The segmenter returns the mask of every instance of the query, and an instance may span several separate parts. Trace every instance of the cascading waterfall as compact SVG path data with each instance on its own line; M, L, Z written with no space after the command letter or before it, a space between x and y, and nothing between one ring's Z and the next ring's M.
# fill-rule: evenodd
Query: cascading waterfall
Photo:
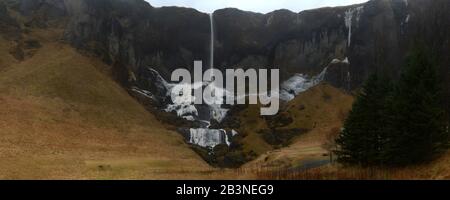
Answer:
M213 77L214 75L214 70L213 72L214 66L214 46L215 40L214 33L214 15L215 14L211 13L209 14L210 20L210 68L211 72L210 76ZM210 105L211 111L210 109L211 118L216 120L221 121L224 115L227 111L222 109L221 110L221 105L212 104L214 105ZM218 89L222 90L222 88L216 88L213 81L209 85L213 87L212 94L215 95L217 89Z
M210 69L213 69L214 63L214 39L215 41L214 34L214 26L213 13L210 13L210 44Z
M209 125L205 128L196 128L198 129L191 128L189 131L189 143L204 147L212 148L220 144L225 144L230 145L230 138L228 133L224 130L214 129L209 129ZM213 68L214 70L214 40L215 42L214 33L214 20L213 13L209 14L210 20L210 67L211 72L210 76L213 77L214 75ZM221 105L217 105L213 104L214 105L210 105L210 110L211 118L216 120L220 122L227 110L221 108ZM215 90L223 88L215 88L213 84L215 83L211 81L210 85L213 89L212 93L215 93ZM233 130L233 132L230 136L238 133ZM207 123L210 124L209 120Z
M220 123L227 114L229 108L222 108L221 103L209 105L194 105L189 98L179 97L166 105L165 111L170 112L176 112L177 115L187 120L200 122L200 128L183 128L179 130L186 138L187 142L199 146L207 148L213 148L217 145L222 144L230 145L232 137L239 133L234 130L229 131L221 129L211 129L210 127L212 120ZM224 96L213 97L220 102L228 95L235 95L230 93L223 88L215 87L213 82L200 82L191 84L179 85L172 83L166 81L156 70L149 68L149 71L156 86L161 94L155 95L148 91L138 89L134 87L134 91L147 97L163 102L165 98L170 98L170 91L176 86L180 86L184 88L196 89L201 87L212 86L211 88ZM323 80L327 69L325 68L322 73L312 77L300 74L296 74L291 78L283 83L280 92L280 99L287 101L294 99L296 95L307 90L316 85ZM214 76L214 54L215 38L214 17L212 13L209 15L210 21L210 43L209 66L211 70L211 76ZM336 59L332 62L348 62L348 59L341 61ZM203 109L207 106L208 109Z

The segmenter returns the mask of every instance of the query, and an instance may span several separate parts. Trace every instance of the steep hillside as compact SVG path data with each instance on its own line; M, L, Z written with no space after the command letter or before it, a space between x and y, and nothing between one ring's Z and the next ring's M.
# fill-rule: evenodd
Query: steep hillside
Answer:
M9 49L14 48L14 43L1 38L0 49L0 179L95 179L174 178L199 177L201 172L210 169L206 163L185 145L181 136L175 132L169 131L150 114L122 88L110 78L108 72L110 68L97 59L81 55L69 46L56 41L61 37L61 30L36 29L25 35L25 39L32 39L42 46L23 61L18 61L10 54ZM190 174L181 173L189 170Z
M352 96L347 94L343 91L325 83L312 88L296 97L294 100L283 106L281 112L277 115L273 117L263 117L259 115L259 106L249 106L236 113L232 113L224 123L233 126L241 133L235 139L236 143L242 145L242 151L248 154L253 154L258 158L243 167L292 167L304 165L301 161L311 159L328 160L322 155L328 153L326 149L327 138L331 136L338 133L347 114L351 108L353 100Z

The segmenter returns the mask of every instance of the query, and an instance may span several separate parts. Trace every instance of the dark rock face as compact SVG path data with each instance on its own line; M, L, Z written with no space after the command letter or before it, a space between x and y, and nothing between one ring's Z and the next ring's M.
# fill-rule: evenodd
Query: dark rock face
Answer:
M444 72L448 72L448 66L444 64L448 61L449 20L449 1L443 0L428 1L424 0L373 0L364 4L332 8L325 8L294 13L284 9L265 14L246 12L235 9L224 9L214 12L215 36L215 67L222 69L226 67L261 68L280 68L283 81L295 73L318 74L334 59L343 60L348 57L349 62L347 66L331 68L326 79L336 86L351 90L359 87L369 74L378 71L387 72L396 78L401 72L402 64L413 42L418 38L431 46L440 57ZM167 79L173 70L180 67L192 69L193 60L203 60L206 67L209 63L210 28L208 15L191 9L179 8L154 8L142 1L100 0L102 1L78 1L78 6L72 6L68 11L72 16L66 31L66 39L77 47L95 52L111 63L119 62L125 70L121 74L127 76L131 73L138 73L140 68L149 66L156 69Z
M20 29L19 25L16 21L16 20L11 17L9 13L7 4L3 1L0 1L0 35L6 38L7 39L16 40L20 38Z
M45 17L53 19L62 17L66 15L67 14L66 5L64 1L58 0L21 0L20 2L19 9L20 13L25 16L30 16L35 14L41 12L41 14L45 13Z
M153 8L146 2L139 0L130 1L120 0L102 0L94 1L84 0L78 2L69 9L71 15L69 24L66 30L65 38L78 48L94 52L110 63L120 63L127 73L136 73L143 67L151 67L157 69L166 79L173 70L181 67L192 69L194 60L207 60L209 41L209 16L192 9L178 8Z
M280 68L282 81L297 73L315 75L328 66L330 67L326 80L336 86L350 90L357 88L373 72L387 72L396 78L401 72L405 57L415 41L421 41L428 45L439 62L447 96L450 96L449 54L450 22L450 0L373 0L363 4L341 7L316 9L297 13L286 10L280 10L265 14L254 13L231 9L218 10L214 13L215 35L215 67L220 69L232 67L255 68ZM156 69L167 80L173 70L181 67L192 69L194 60L202 60L205 66L209 65L210 39L210 20L208 15L192 9L172 7L162 8L154 8L143 0L3 0L0 3L0 24L11 23L5 15L5 1L12 9L16 9L37 26L47 26L51 20L65 20L65 39L77 48L94 53L113 65L118 80L125 84L137 84L142 87L140 79L150 78L140 73L148 67ZM343 60L348 57L349 64L329 64L335 59Z
M439 55L446 55L448 47L449 29L447 25L450 20L448 12L450 2L443 0L432 1L418 0L374 0L364 4L333 8L325 8L295 13L284 10L277 11L264 15L239 11L234 9L216 10L215 15L217 37L216 58L220 67L237 65L247 60L255 60L252 64L261 67L275 67L281 69L282 79L286 79L294 73L304 73L317 74L334 59L343 59L347 57L350 63L347 67L350 82L345 78L340 78L343 82L336 82L335 77L343 73L341 70L331 70L327 79L334 79L333 84L340 87L344 86L353 89L359 86L369 74L375 71L386 71L394 76L398 76L405 57L414 40L422 40L437 50ZM432 34L424 35L422 30L436 30L441 37L436 39Z

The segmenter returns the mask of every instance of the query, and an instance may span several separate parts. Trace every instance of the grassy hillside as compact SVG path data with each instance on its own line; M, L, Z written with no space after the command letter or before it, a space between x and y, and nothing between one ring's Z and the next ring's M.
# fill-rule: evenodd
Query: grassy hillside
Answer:
M269 151L261 155L255 160L247 164L246 167L298 167L317 160L326 160L329 158L323 155L328 153L325 148L325 144L330 134L340 129L344 120L352 105L353 97L327 84L321 84L301 94L292 101L288 103L282 112L291 117L293 121L285 126L278 128L287 130L294 129L304 129L309 131L305 133L293 138L290 145L284 148Z
M312 88L296 97L294 100L281 106L280 111L276 116L265 117L260 115L260 109L259 105L249 105L232 111L230 116L225 120L225 124L237 130L240 134L233 139L236 143L240 144L241 148L237 150L242 152L246 155L252 156L255 160L243 166L245 167L251 166L256 168L273 166L274 167L293 167L303 165L302 161L309 158L328 159L322 155L327 153L326 146L330 134L337 135L352 105L353 97L340 90L328 84L324 83Z
M16 47L16 43L0 39L0 179L82 179L187 178L208 178L211 168L186 145L180 135L167 129L130 96L105 73L110 68L96 59L81 55L69 46L58 42L59 30L42 30L36 29L26 35L24 40L31 39L40 43L39 47L28 54L23 61L16 60L10 50Z
M292 143L287 147L270 151L261 155L255 160L242 167L250 171L255 171L256 177L260 179L314 179L332 180L351 179L363 180L370 179L384 180L395 179L450 179L450 151L430 163L428 163L400 168L372 168L346 167L334 162L330 165L327 146L339 132L343 121L351 107L353 101L353 97L344 93L341 91L326 84L321 84L300 95L287 105L287 111L294 117L294 122L287 127L299 127L310 128L310 131L295 138Z

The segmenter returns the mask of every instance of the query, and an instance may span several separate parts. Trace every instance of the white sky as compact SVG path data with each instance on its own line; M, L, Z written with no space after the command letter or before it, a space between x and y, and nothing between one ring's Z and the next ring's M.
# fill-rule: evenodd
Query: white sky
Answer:
M339 6L355 4L369 1L367 0L147 0L153 7L170 6L175 6L195 8L196 9L203 12L210 13L218 9L231 7L238 8L242 10L264 13L267 13L279 9L288 9L295 12L299 12L303 10L311 9L315 8L331 6Z

